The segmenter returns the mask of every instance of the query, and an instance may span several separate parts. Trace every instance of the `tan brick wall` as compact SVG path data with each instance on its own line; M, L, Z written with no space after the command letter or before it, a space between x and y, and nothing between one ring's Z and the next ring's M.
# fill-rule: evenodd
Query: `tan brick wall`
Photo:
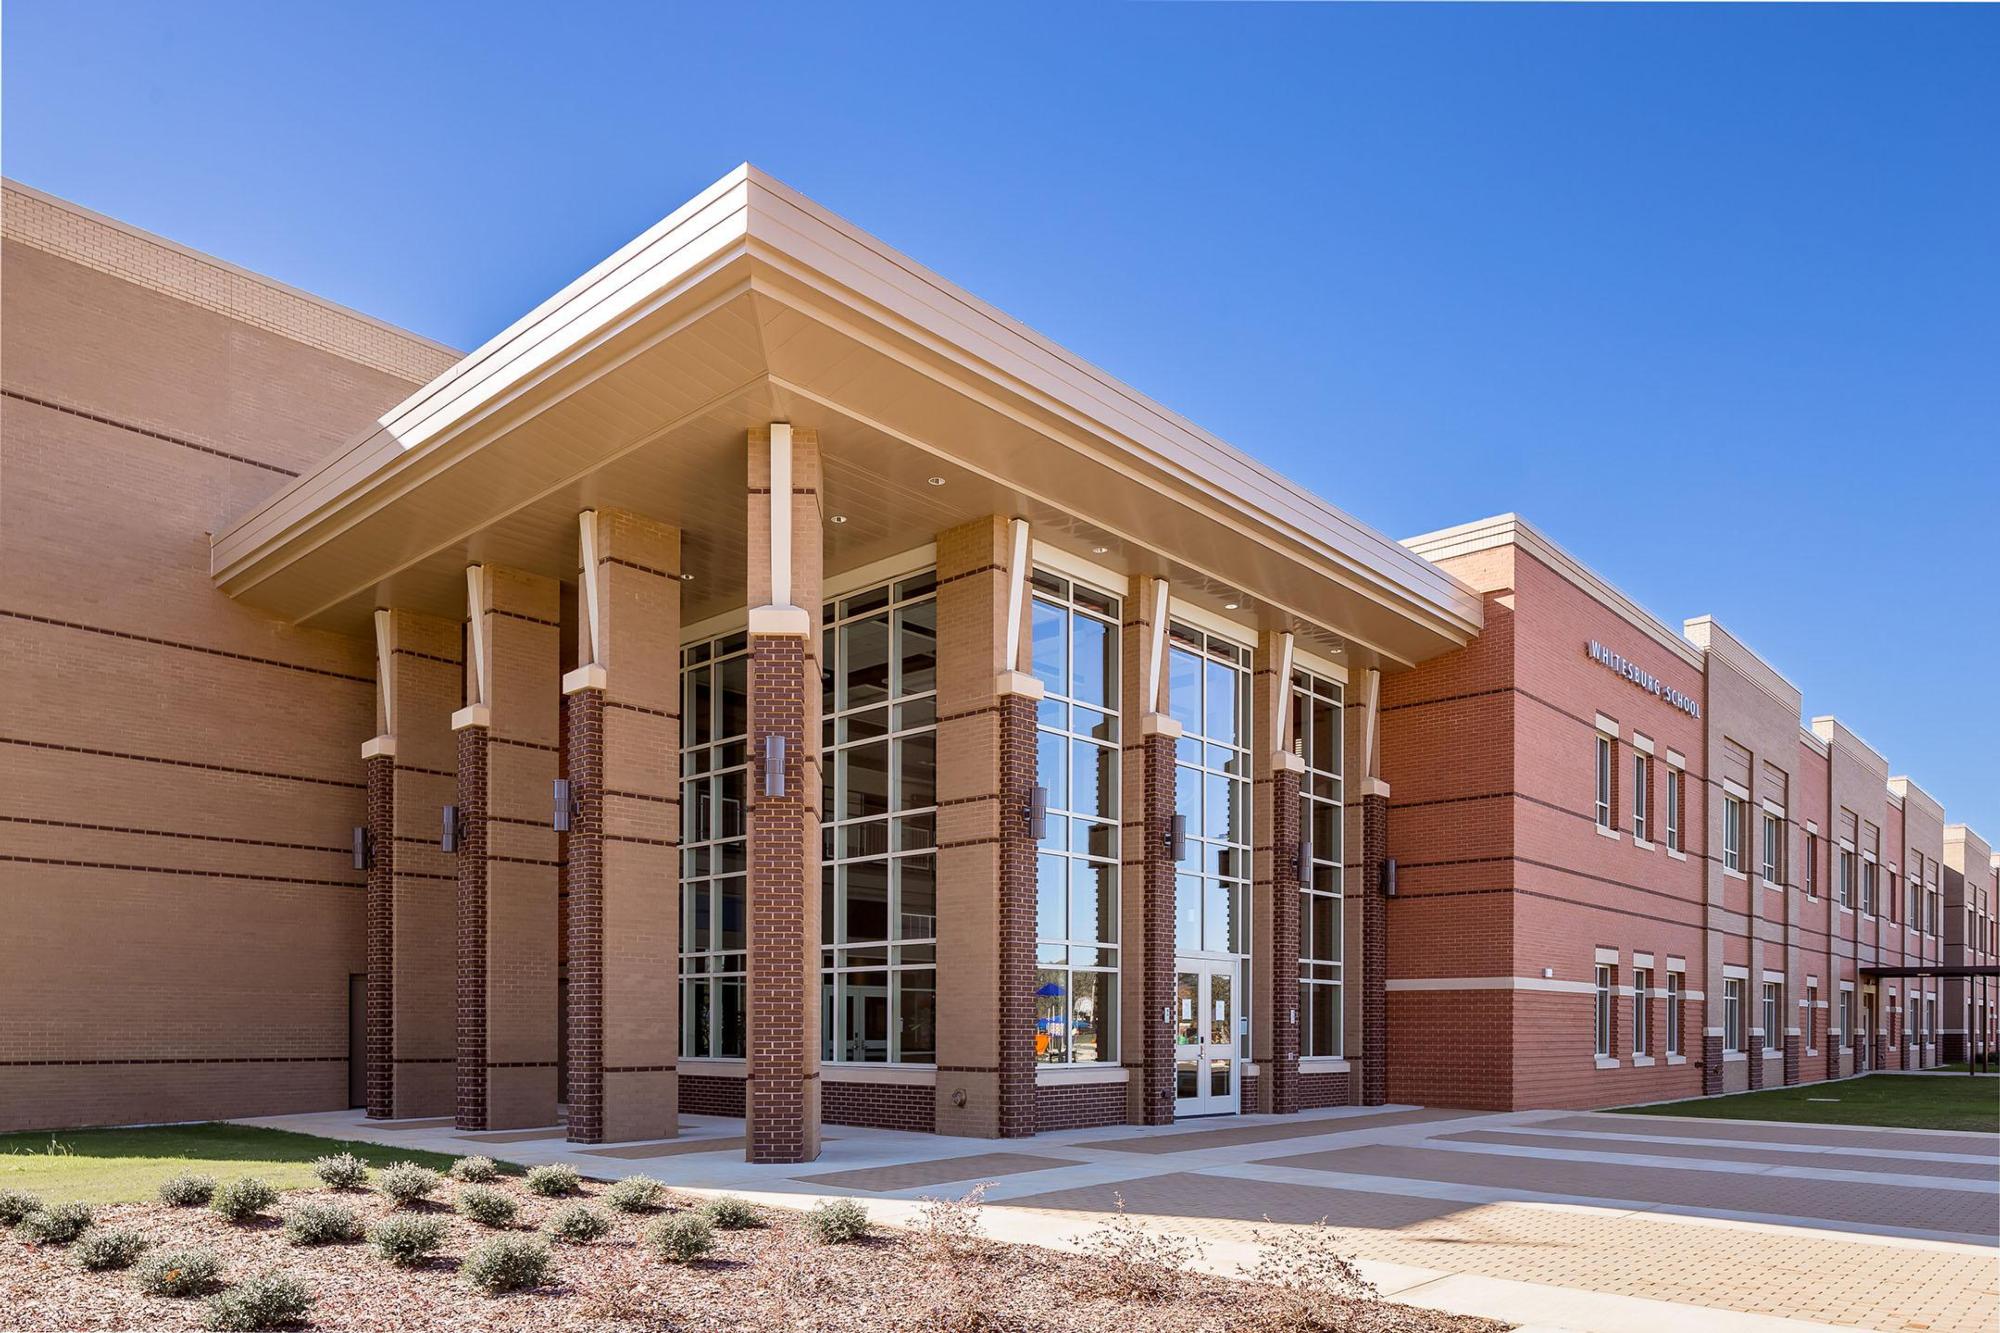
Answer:
M324 1109L348 1104L348 986L363 969L363 874L351 867L351 828L366 819L360 744L374 734L372 644L286 626L217 595L208 582L207 534L278 488L415 388L416 381L119 276L81 221L66 242L22 237L20 198L9 188L0 311L0 436L5 442L5 485L0 496L0 854L5 863L0 940L0 1129ZM120 242L143 261L144 241Z

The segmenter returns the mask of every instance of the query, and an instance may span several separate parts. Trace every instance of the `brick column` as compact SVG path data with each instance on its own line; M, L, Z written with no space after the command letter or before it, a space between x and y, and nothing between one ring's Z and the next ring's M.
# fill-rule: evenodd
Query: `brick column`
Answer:
M370 860L367 871L366 906L366 1098L368 1119L387 1119L395 1116L394 941L395 844L394 825L394 737L380 736L364 747Z
M1801 1082L1801 1074L1803 1050L1803 1033L1796 1031L1788 1031L1784 1037L1782 1065L1783 1069L1783 1081L1788 1086Z
M821 695L818 659L822 554L819 453L815 434L780 427L750 432L748 455L749 740L752 763L749 812L746 1158L753 1162L803 1162L819 1155L821 1123L820 850L819 836ZM785 531L774 522L774 465L781 453L789 479L790 504L777 500ZM766 764L775 742L782 745L784 759L774 775ZM786 568L774 569L774 555L789 548ZM782 785L782 794L766 795L767 785Z
M680 537L677 529L631 513L603 508L580 515L579 668L566 676L568 764L574 810L569 838L568 1005L569 1140L576 1142L612 1142L671 1137L677 1132L679 1021L679 742Z
M377 657L377 735L362 748L368 779L372 860L368 883L367 918L369 1085L369 1118L410 1118L449 1115L453 1108L454 1025L454 929L456 866L439 848L439 810L455 800L456 744L449 721L461 695L460 625L448 620L388 609L374 613Z
M469 704L452 716L459 743L458 794L464 834L458 855L458 1127L477 1130L553 1125L557 1115L558 862L550 809L559 733L559 587L550 579L484 566L468 571L471 650L465 672Z
M1253 1104L1247 1097L1245 1110L1284 1114L1299 1110L1299 1012L1300 888L1298 861L1301 840L1299 791L1303 762L1284 742L1290 734L1289 636L1274 632L1260 634L1253 681L1252 764L1257 777L1253 805L1253 852L1251 996L1252 1057L1259 1069Z
M1747 1038L1748 1087L1752 1090L1762 1089L1764 1082L1763 1071L1764 1061L1765 1037L1761 1031L1752 1030ZM1758 1002L1761 1010L1761 995Z
M1035 711L1042 683L1022 672L1029 633L1024 584L1017 654L1008 658L1007 643L1014 552L1010 520L986 516L937 537L938 627L938 1073L933 1118L938 1133L986 1137L1018 1137L1033 1134L1036 1087L1034 969L1036 883L1035 846L1026 813L1037 777Z
M1710 1003L1716 1005L1716 1012L1720 1012L1722 1000L1718 993L1712 1000L1705 1000L1702 1007L1704 1024L1702 1030L1702 1095L1717 1095L1723 1091L1724 1057L1723 1035L1719 1029L1711 1030L1706 1024Z
M1364 777L1355 785L1362 794L1362 884L1363 902L1362 977L1362 1105L1382 1105L1387 1101L1387 1020L1386 997L1387 963L1387 906L1383 871L1387 848L1388 784Z
M1175 998L1175 877L1169 842L1175 799L1175 747L1180 728L1161 713L1154 716L1154 725L1166 728L1141 737L1140 761L1142 821L1138 847L1142 959L1137 1051L1140 1067L1133 1086L1139 1099L1134 1122L1145 1125L1171 1124L1175 1116L1174 1026L1169 1018Z

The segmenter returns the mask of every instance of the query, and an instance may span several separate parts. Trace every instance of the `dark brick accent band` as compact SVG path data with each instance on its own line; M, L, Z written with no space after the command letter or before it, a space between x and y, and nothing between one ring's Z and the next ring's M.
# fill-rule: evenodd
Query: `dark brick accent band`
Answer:
M750 778L755 795L749 807L749 930L747 970L747 1160L788 1164L814 1158L817 1133L806 1121L817 1112L815 1090L807 1085L817 1074L806 1043L818 1041L818 1024L810 1021L809 986L815 995L819 978L807 974L807 949L818 941L806 939L807 894L819 894L818 832L806 789L806 691L819 689L817 677L809 677L805 639L757 634L749 642L750 750L755 759ZM784 737L784 796L763 797L765 740L773 735Z
M603 1024L604 993L603 758L603 691L583 688L567 696L566 745L572 809L567 845L568 1079L568 1141L582 1143L602 1143L604 1104Z
M1069 1129L1094 1128L1125 1123L1127 1113L1128 1090L1123 1082L1114 1083L1056 1084L1038 1087L1035 1096L1035 1126L1037 1134Z
M365 919L367 980L365 997L366 1117L385 1120L394 1116L394 900L395 844L393 822L395 791L394 758L382 753L364 760L367 783L367 825L371 859L367 872Z
M1350 1075L1345 1072L1301 1073L1299 1084L1300 1109L1313 1109L1354 1104Z
M1161 1125L1172 1123L1175 1115L1173 1026L1161 1017L1172 1010L1175 981L1175 878L1169 843L1175 796L1175 742L1172 736L1157 734L1145 737L1142 744L1144 806L1141 854L1145 969L1140 990L1142 1009L1138 1124Z
M461 827L457 856L456 1096L455 1127L462 1131L482 1131L488 1128L487 1101L487 820L489 728L468 725L457 732L457 798Z
M1361 1105L1381 1105L1387 1102L1387 905L1384 881L1384 864L1386 859L1388 799L1384 794L1372 793L1362 797L1362 1038Z
M678 1079L678 1109L685 1114L706 1115L741 1118L745 1115L745 1079L721 1075L701 1075L681 1073Z
M823 1122L829 1124L929 1133L935 1131L936 1093L930 1084L915 1085L833 1081L822 1079Z
M1268 979L1269 1002L1260 1021L1269 1026L1270 1056L1260 1064L1265 1109L1274 1114L1293 1114L1299 1109L1299 982L1301 881L1298 868L1301 837L1300 775L1287 769L1274 773L1270 786L1272 843L1270 975Z
M1028 808L1036 778L1036 702L1016 693L1002 698L999 713L999 849L997 1048L998 1137L1025 1138L1036 1132L1034 972L1036 917L1036 849L1022 812Z

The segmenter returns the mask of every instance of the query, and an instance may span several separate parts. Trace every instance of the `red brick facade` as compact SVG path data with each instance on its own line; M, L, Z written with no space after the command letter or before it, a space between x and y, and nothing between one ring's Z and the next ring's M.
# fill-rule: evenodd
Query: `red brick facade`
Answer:
M572 1143L604 1142L604 898L603 755L604 691L584 687L567 695L565 739L570 800L570 825L567 841L566 951L568 974L567 1023L567 1134Z
M488 914L487 807L490 736L487 727L466 726L458 731L457 802L457 928L458 950L457 989L457 1065L455 1127L463 1131L482 1131L488 1129L488 1043L487 982L489 921Z

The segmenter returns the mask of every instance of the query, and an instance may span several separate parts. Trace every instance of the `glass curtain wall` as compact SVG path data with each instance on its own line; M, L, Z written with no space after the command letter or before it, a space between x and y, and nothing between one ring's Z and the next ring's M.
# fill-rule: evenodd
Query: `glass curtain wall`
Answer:
M1292 683L1292 731L1295 751L1306 763L1300 786L1300 828L1311 849L1310 876L1300 887L1300 1056L1341 1056L1344 1052L1343 1014L1344 912L1343 849L1343 698L1341 685L1304 671L1294 671Z
M1186 846L1176 869L1176 947L1179 952L1235 956L1238 960L1238 995L1248 997L1250 987L1248 895L1251 872L1249 650L1178 621L1170 625L1169 672L1169 711L1184 729L1176 750L1176 812L1187 820ZM1239 1036L1242 1057L1249 1058L1247 1024Z
M934 1064L936 1057L936 744L937 623L934 574L925 573L847 596L826 605L822 661L823 686L822 1057L831 1062Z
M743 1058L746 927L747 639L742 632L686 645L682 652L683 691L681 768L682 826L681 1054L691 1057Z
M1116 1061L1118 974L1120 761L1119 756L1120 608L1118 600L1039 569L1034 573L1031 623L1033 672L1046 689L1037 714L1037 783L1047 791L1047 818L1037 857L1036 1054L1046 1064Z

